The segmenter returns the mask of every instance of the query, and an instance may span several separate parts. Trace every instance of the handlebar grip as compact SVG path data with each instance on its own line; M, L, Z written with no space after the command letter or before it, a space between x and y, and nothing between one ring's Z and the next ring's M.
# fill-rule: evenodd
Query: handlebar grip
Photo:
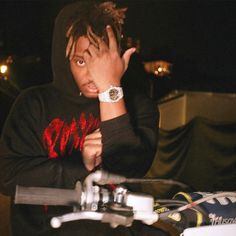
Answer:
M50 188L38 187L25 187L17 185L16 187L15 200L14 199L15 204L21 204L42 205L53 205L70 206L74 206L80 204L81 200L81 196L82 192L80 187L80 189L73 190L65 189Z

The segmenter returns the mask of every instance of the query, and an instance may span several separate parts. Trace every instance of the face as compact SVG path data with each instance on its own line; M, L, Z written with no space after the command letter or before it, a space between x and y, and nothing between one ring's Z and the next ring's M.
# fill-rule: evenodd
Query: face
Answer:
M96 98L98 95L98 91L94 83L92 82L91 77L88 70L83 58L83 54L87 49L88 48L90 43L87 37L83 36L82 36L80 37L79 37L75 45L75 49L74 54L71 59L70 62L70 68L73 76L78 87L82 94L86 97L92 98Z

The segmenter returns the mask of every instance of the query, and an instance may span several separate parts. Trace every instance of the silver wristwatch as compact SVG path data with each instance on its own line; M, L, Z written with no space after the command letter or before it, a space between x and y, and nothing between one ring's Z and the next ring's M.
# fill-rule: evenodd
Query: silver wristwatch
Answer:
M99 101L102 102L108 102L112 103L117 102L122 98L123 98L123 91L122 87L118 87L112 86L110 88L103 92L98 94Z

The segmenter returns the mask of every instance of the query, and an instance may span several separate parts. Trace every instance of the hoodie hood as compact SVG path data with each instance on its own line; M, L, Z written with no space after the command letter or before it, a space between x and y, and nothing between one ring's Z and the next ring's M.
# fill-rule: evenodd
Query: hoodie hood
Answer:
M74 99L81 99L79 88L78 88L70 70L69 61L66 57L66 48L67 42L66 33L71 20L74 16L80 14L81 4L83 2L77 2L64 7L58 15L55 21L53 37L52 48L52 61L53 79L53 83L57 89L59 89L61 93Z

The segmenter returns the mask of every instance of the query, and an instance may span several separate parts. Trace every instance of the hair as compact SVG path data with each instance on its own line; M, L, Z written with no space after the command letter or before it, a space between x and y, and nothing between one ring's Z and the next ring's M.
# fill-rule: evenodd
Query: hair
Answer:
M75 43L80 36L87 36L89 27L96 35L103 38L106 43L108 43L108 37L106 31L106 26L109 25L111 26L114 32L117 42L119 48L121 47L122 29L122 25L124 24L125 12L128 8L117 8L115 3L109 1L101 3L97 3L94 1L85 1L79 6L80 8L76 15L72 17L68 25L68 30L67 28L66 36L68 40L66 50L66 57L72 58L75 47Z

